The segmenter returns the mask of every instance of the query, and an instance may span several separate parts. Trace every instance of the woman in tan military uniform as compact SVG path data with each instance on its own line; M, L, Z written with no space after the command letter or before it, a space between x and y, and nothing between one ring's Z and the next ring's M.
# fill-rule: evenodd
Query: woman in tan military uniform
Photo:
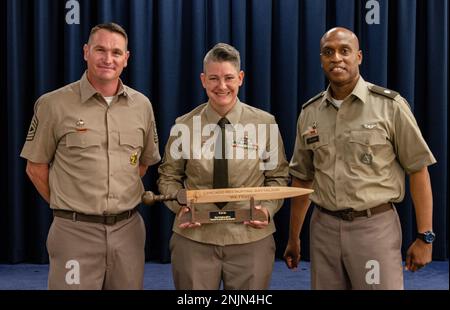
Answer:
M177 132L169 138L162 163L159 169L160 177L158 181L160 193L171 194L182 188L193 189L255 187L260 186L282 186L287 184L288 168L283 145L274 117L268 113L240 102L237 96L239 88L243 83L244 72L240 70L240 61L239 52L231 46L219 42L204 58L204 71L201 75L202 84L209 98L208 102L199 106L189 113L178 118L173 130L186 128L184 135L188 142L181 148L185 156L178 156L177 152L179 148L176 142L179 138ZM267 220L236 223L216 223L212 224L180 223L178 215L173 226L173 234L170 244L174 282L177 289L218 289L222 281L224 289L265 289L269 287L274 260L275 246L272 234L275 230L273 216L281 206L281 201L261 201L261 207L267 216ZM215 143L215 155L207 158L201 150L208 149L209 134L202 135L210 124L215 128L218 123L223 136L229 135L234 136L238 127L248 128L259 125L261 129L275 128L274 135L260 136L245 135L230 144L231 152L236 155L240 150L243 157L234 156L228 159L218 149L224 151L225 147L220 148L220 143ZM224 210L249 209L249 201L228 203L224 205L203 204L197 208L211 211ZM175 213L180 215L190 210L174 202L168 202L167 206ZM268 157L265 153L266 145L271 151ZM250 156L253 150L255 157Z

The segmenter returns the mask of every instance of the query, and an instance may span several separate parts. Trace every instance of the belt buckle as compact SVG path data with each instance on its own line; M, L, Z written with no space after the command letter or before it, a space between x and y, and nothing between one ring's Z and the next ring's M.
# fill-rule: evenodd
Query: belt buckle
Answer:
M353 209L345 209L347 210L342 210L341 213L341 219L342 219L346 221L353 221L354 219L354 213Z
M107 225L114 225L117 221L117 216L115 215L108 215L104 217L104 224Z

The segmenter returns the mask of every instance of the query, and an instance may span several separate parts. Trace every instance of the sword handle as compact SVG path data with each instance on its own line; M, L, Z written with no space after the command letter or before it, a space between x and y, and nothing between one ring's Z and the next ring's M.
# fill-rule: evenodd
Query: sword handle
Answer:
M147 205L152 205L156 202L169 201L178 199L177 198L177 193L165 195L157 195L150 191L146 191L143 195L142 198L142 202Z
M183 189L174 193L165 195L157 195L150 191L146 191L142 196L142 202L147 205L152 205L156 202L169 201L177 200L179 204L186 204L186 191Z

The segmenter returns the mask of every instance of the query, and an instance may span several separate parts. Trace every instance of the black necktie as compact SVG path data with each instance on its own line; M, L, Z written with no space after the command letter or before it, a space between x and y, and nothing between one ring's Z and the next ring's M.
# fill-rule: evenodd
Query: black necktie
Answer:
M217 151L215 153L214 160L213 183L213 188L228 188L229 185L228 180L228 165L227 160L225 157L225 125L230 123L227 118L221 118L218 123L221 129L221 138L220 140L219 135L216 141L216 151L220 149L218 147L218 142L221 140L221 154ZM220 202L215 204L221 209L228 203L225 202Z

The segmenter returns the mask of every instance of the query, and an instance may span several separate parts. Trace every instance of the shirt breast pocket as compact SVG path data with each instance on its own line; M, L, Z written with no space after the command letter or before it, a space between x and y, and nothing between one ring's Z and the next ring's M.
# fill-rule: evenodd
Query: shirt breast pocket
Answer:
M140 156L144 145L143 140L144 139L143 134L140 130L135 132L119 132L119 142L121 155L121 159L122 165L125 171L133 172L133 173L138 171L139 161Z
M386 161L391 161L395 156L385 134L380 130L371 130L369 131L351 131L350 134L349 142L346 146L346 150L347 162L353 167L370 168L373 173L373 169L378 169L383 167Z
M325 132L322 132L315 136L309 135L305 135L303 138L305 142L306 149L312 151L314 155L313 158L315 168L321 170L325 169L327 165L331 163L330 159L331 153L330 155L329 140L329 133Z
M74 132L66 135L66 144L67 148L76 152L80 152L88 148L90 152L95 152L99 150L100 144L100 138L98 135L87 132Z
M73 168L82 171L95 169L100 155L99 151L101 147L101 140L99 135L89 132L71 132L66 135L65 139L66 147L66 151L63 152L67 158Z

